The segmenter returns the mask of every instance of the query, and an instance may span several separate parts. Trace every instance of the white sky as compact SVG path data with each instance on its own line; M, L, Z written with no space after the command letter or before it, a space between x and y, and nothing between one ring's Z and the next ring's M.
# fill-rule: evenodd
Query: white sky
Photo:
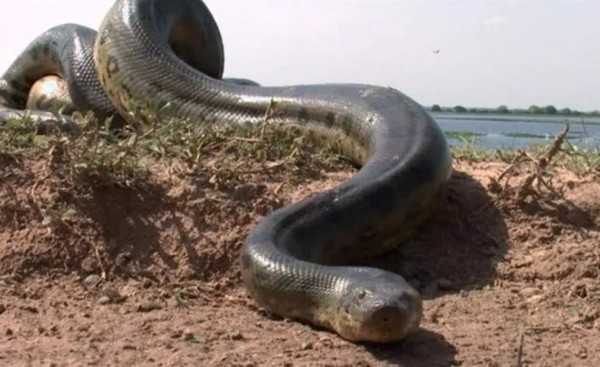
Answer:
M205 0L220 27L225 47L225 76L246 77L265 85L281 85L305 83L352 82L375 84L398 88L426 106L432 104L494 107L503 104L512 107L526 107L533 104L591 110L600 108L600 1L550 0L539 1L511 0L504 1L484 0L477 1L307 0ZM0 71L4 71L17 55L35 36L55 25L68 22L77 23L96 28L114 0L1 0L0 40L2 47L0 54ZM439 54L432 53L434 49L441 49Z

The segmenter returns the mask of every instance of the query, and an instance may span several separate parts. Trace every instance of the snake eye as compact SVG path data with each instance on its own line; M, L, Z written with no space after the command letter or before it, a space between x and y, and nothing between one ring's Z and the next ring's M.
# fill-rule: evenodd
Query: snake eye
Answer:
M363 298L366 296L366 292L365 290L361 290L358 294L357 296L359 300L365 299Z

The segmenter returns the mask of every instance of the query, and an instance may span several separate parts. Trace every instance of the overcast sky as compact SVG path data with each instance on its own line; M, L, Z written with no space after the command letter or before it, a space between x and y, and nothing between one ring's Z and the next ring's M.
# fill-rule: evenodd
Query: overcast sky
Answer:
M224 40L226 60L225 76L247 77L268 86L305 83L350 82L376 84L398 88L426 106L435 103L445 105L527 107L531 104L565 106L585 110L600 109L600 1L548 0L538 1L512 0L500 1L484 0L478 1L307 0L205 0L219 25ZM114 0L20 0L0 2L0 14L4 15L0 27L0 70L4 71L16 56L36 35L57 24L68 22L78 23L96 28Z

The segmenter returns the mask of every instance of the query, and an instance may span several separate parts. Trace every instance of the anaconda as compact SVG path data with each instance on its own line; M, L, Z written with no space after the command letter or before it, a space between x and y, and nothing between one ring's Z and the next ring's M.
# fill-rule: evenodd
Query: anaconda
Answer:
M135 124L130 106L138 107L137 118L144 118L150 106L169 105L168 114L194 122L207 121L228 124L259 123L273 103L277 106L271 118L274 123L294 124L317 130L330 139L338 139L347 155L361 167L350 180L334 188L283 207L261 219L248 236L241 249L240 262L243 283L256 303L271 312L333 330L344 338L354 341L389 342L401 340L418 328L422 313L422 299L401 275L375 268L351 266L352 261L385 252L409 238L426 218L442 192L451 171L451 158L445 136L435 121L417 102L394 88L357 84L334 84L267 87L248 82L222 81L224 62L222 39L215 20L203 2L198 0L117 0L105 16L97 32L75 25L63 25L50 30L32 42L0 80L0 121L23 112L32 84L45 75L57 75L64 78L75 109L95 112L101 119L116 112L126 123ZM49 117L42 112L32 112L41 120Z

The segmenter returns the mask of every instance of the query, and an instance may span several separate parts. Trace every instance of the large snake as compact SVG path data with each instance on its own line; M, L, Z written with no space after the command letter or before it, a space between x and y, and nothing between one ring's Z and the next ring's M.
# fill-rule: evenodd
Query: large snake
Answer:
M315 129L329 138L341 142L346 154L363 167L350 180L332 189L278 209L261 220L248 236L241 250L240 261L243 283L256 304L274 313L330 329L351 341L390 342L401 340L418 328L422 314L422 302L418 293L400 275L376 268L349 266L341 264L388 251L409 237L426 218L446 184L451 170L451 158L444 134L429 114L415 101L395 89L361 84L336 84L266 87L222 79L224 60L221 35L211 14L201 0L117 0L103 20L97 32L78 25L65 25L53 28L35 39L0 78L0 122L22 115L33 85L44 76L55 75L61 78L76 109L92 111L102 118L112 114L115 107L126 123L135 123L134 118L145 118L152 106L170 104L169 114L191 121L213 121L224 123L260 122L274 101L277 105L272 121L296 124ZM55 115L33 109L27 115L36 121L56 119ZM137 114L131 113L131 106L138 106Z

